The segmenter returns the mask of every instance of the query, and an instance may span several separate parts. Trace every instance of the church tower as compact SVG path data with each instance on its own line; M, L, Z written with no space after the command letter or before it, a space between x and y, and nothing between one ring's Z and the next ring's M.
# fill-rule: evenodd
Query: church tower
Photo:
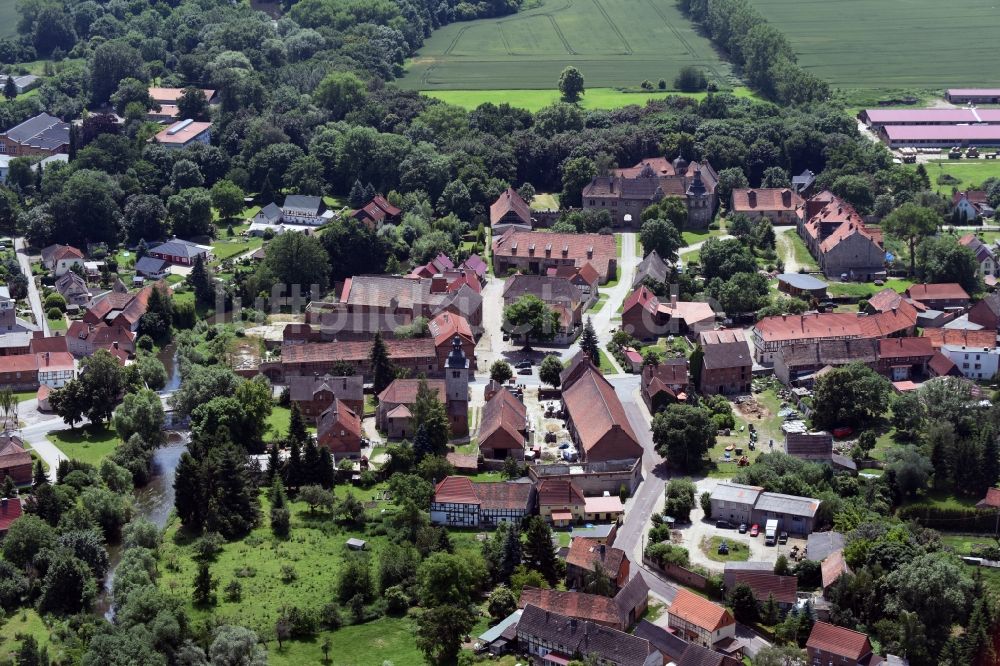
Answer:
M712 197L708 191L702 178L700 168L695 168L693 178L686 191L686 203L688 211L688 221L690 229L707 229L712 220L713 212Z
M452 437L464 437L469 434L468 419L469 390L470 378L470 363L462 348L462 339L456 334L452 341L452 349L446 360L445 367L446 405L450 423Z

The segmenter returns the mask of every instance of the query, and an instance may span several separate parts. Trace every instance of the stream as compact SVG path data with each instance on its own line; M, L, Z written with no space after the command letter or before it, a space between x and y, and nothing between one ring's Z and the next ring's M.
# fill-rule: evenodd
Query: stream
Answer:
M134 489L134 515L145 517L161 529L165 526L174 506L174 492L173 483L177 467L188 442L188 433L171 433L166 443L154 452L150 481L147 485ZM122 550L121 543L108 547L110 564L101 594L95 606L95 612L100 614L112 622L115 614L111 591L115 572L121 560ZM167 370L168 380L164 391L175 391L180 385L180 373L176 350L173 345L168 345L157 355Z

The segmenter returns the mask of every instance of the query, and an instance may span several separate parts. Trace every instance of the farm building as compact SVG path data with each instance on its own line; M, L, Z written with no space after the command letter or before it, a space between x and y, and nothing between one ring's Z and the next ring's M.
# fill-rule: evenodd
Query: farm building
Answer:
M868 109L859 114L860 119L870 127L877 129L886 126L958 125L963 124L1000 124L1000 109L975 109L971 108L953 109L945 109Z
M955 146L1000 146L1000 125L890 125L879 128L878 135L890 148L911 147L932 147L945 148Z
M1000 89L996 88L955 88L946 90L946 96L949 101L955 104L964 104L968 103L977 104L1000 104Z
M737 188L732 191L731 200L731 212L736 213L742 213L754 219L767 219L776 224L793 224L797 221L796 209L804 203L804 199L800 195L788 188L763 188L751 189Z
M807 298L814 297L818 299L826 298L828 284L813 276L807 274L793 273L785 273L778 276L778 289L792 296Z

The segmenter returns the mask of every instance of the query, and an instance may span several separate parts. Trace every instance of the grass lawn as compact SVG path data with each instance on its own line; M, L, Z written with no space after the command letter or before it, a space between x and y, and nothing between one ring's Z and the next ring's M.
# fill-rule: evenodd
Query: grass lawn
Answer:
M37 391L26 391L22 392L14 392L13 394L15 398L18 402L23 402L27 400L33 399L37 397Z
M13 2L0 2L0 37L11 37L16 36L17 26L20 16L17 10L17 3Z
M272 666L297 666L301 664L323 664L323 654L321 646L325 638L330 638L330 653L336 666L367 666L373 663L373 654L379 664L385 659L395 664L425 664L423 655L415 645L414 636L417 630L415 622L407 618L384 618L365 624L348 626L334 632L322 631L311 641L286 641L282 650L278 650L276 643L272 642L268 647L268 663Z
M540 211L549 210L558 210L559 208L558 199L556 194L548 193L537 193L529 204L532 210Z
M817 270L818 268L816 263L805 244L795 229L789 229L777 235L777 247L778 253L787 268L792 263L789 258L793 259L796 264L806 267L811 270Z
M217 240L212 243L213 252L218 262L220 262L243 253L260 248L263 244L263 239L258 237L254 237L245 240L241 239L237 239Z
M931 188L940 193L950 197L953 186L961 190L974 189L989 178L1000 177L1000 161L996 160L976 159L962 159L960 160L935 160L924 165L931 182ZM937 183L940 175L948 175L959 180L958 184ZM914 170L916 165L910 165Z
M608 294L601 294L598 299L588 310L589 313L594 313L600 310L608 300Z
M115 432L106 425L99 428L90 425L73 430L67 429L51 432L47 438L54 444L69 458L96 465L113 452L120 440Z
M619 259L622 257L623 239L622 234L615 234L615 239L617 256Z
M170 285L179 284L177 283L183 282L186 278L185 276L172 273L166 276L165 281Z
M982 498L956 496L951 494L932 490L916 501L908 502L907 505L924 506L930 506L942 509L955 509L974 508L977 501Z
M600 362L600 371L604 374L617 374L618 371L604 348L599 348Z
M850 296L867 299L884 288L890 288L901 293L910 287L913 283L912 281L903 279L890 279L885 281L884 285L880 287L870 283L849 283L833 282L829 283L828 293L832 296Z
M724 235L724 232L720 230L707 230L703 231L682 231L682 237L686 247L706 240L711 237Z
M846 10L848 5L836 2L790 4L782 0L753 0L753 7L776 29L785 35L801 67L836 88L934 88L967 86L986 87L1000 83L1000 74L989 60L994 54L993 41L1000 27L1000 17L987 0L959 0L946 4L933 0L889 1L863 4L862 14ZM962 48L955 48L954 30L962 33ZM924 34L927 26L935 27Z
M65 331L68 327L68 325L65 316L63 316L56 319L53 319L46 317L46 319L48 326L51 331Z
M272 434L276 438L282 438L287 435L290 423L290 416L291 412L290 408L275 405L272 409L272 411L266 422ZM316 427L309 419L305 419L307 422L307 429L311 432L316 433Z
M473 110L480 105L489 102L497 104L506 102L515 107L535 112L544 107L560 101L560 96L554 85L549 84L547 88L539 89L493 89L471 90L451 89L446 82L440 87L427 87L422 91L426 95L469 110ZM616 88L588 88L578 105L585 110L613 109L631 105L643 105L652 100L660 100L672 95L703 99L706 93L658 92L623 90ZM731 92L740 97L753 97L752 91L744 87L736 87ZM412 61L416 67L421 59L417 58ZM402 82L405 86L409 77Z
M0 620L0 661L6 660L9 656L13 664L13 659L20 647L20 641L15 636L23 634L31 635L38 641L39 647L44 647L50 644L50 632L36 611L32 609L18 610L9 617ZM56 658L56 654L50 651L50 658Z
M736 562L747 561L749 558L749 547L745 544L727 537L717 536L703 538L699 546L702 551L710 560L718 562L727 562L731 561ZM718 548L722 542L726 542L729 550L728 554L723 555L718 553Z

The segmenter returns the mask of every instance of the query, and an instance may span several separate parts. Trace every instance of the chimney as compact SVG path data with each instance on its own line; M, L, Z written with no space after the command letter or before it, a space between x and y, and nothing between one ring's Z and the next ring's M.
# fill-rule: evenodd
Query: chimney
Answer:
M592 260L594 252L593 246L589 246L587 250L587 258Z
M751 208L755 208L757 205L757 193L752 189L748 191L748 203Z
M678 299L677 294L673 293L672 293L670 298L671 308L676 308Z
M119 342L120 341L117 340L113 341L113 348L116 350L120 349L119 348Z
M550 242L549 244L546 244L545 251L545 256L547 257L551 257L552 246Z
M431 289L431 293L440 293L446 291L447 287L447 280L443 274L437 273L432 278Z

